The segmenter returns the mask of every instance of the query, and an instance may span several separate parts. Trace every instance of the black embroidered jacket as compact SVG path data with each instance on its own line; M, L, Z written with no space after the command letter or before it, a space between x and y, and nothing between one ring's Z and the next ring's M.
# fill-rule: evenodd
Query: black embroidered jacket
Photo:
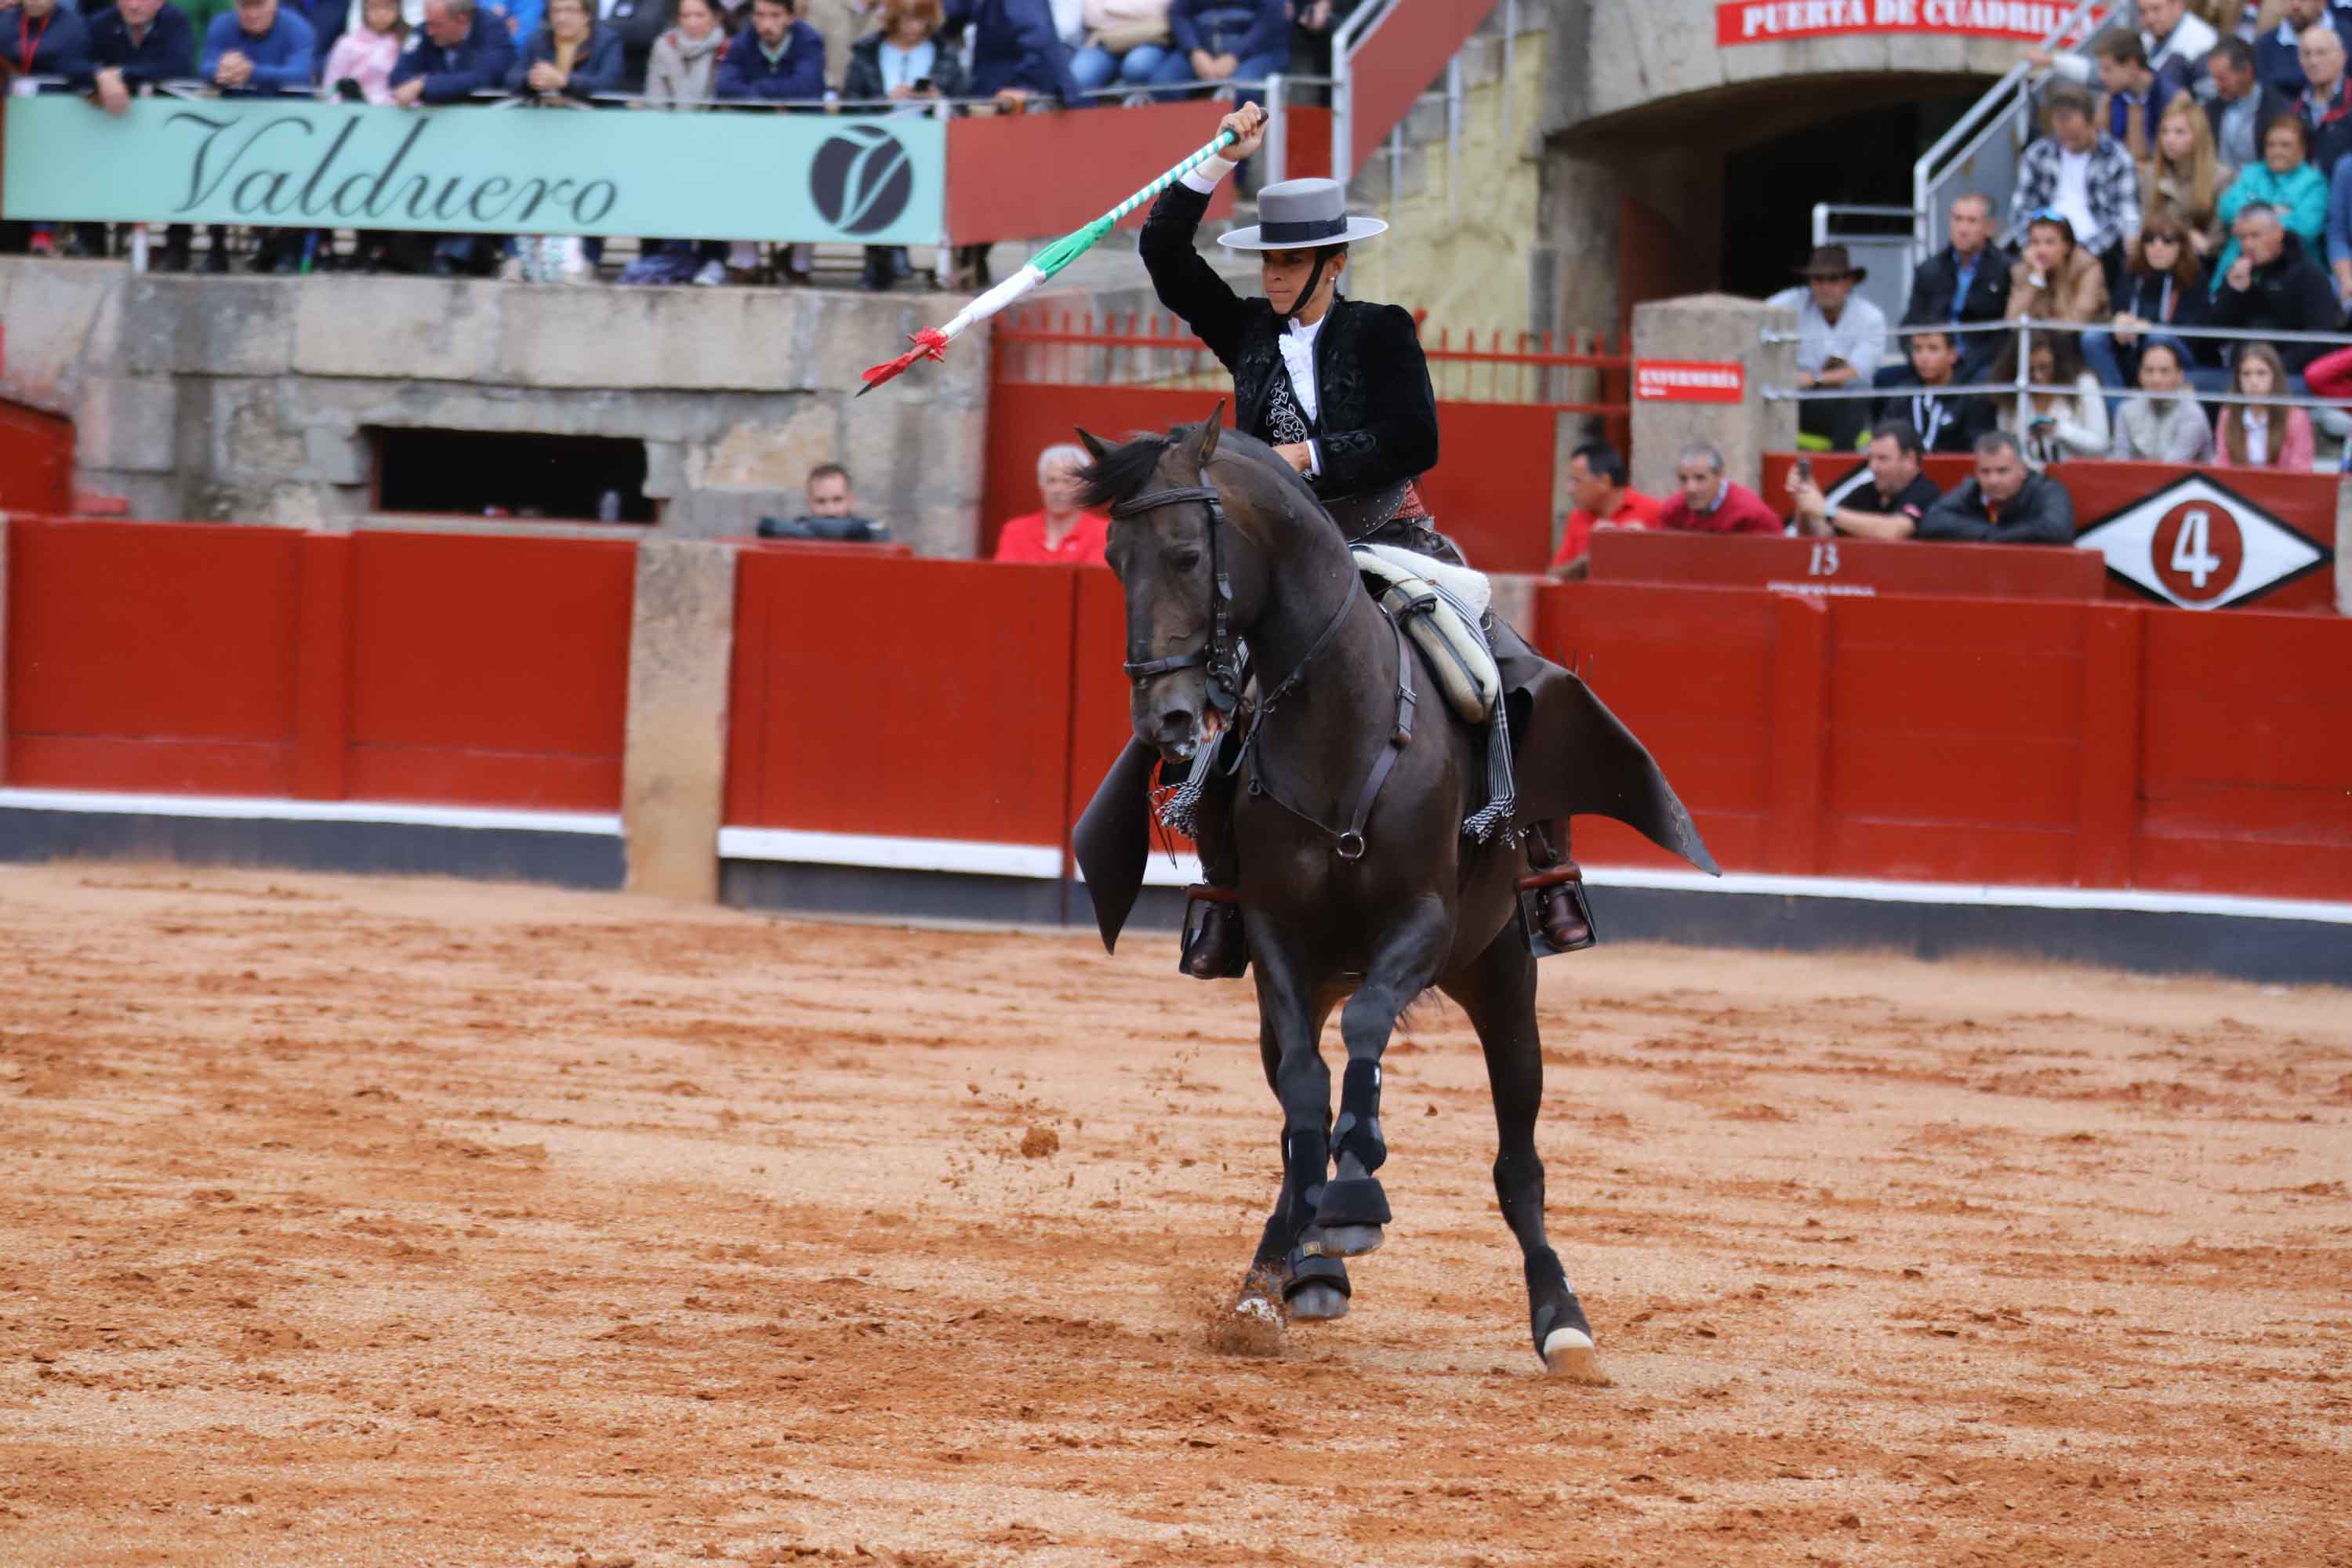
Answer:
M1322 472L1311 480L1318 494L1328 500L1379 490L1429 471L1438 459L1438 432L1433 392L1412 317L1402 308L1335 298L1315 340L1318 419L1305 430L1319 443ZM1141 233L1139 249L1160 301L1191 326L1234 375L1236 428L1276 445L1300 439L1297 410L1278 343L1286 325L1264 298L1241 299L1195 251L1192 240L1210 198L1179 183L1158 196Z

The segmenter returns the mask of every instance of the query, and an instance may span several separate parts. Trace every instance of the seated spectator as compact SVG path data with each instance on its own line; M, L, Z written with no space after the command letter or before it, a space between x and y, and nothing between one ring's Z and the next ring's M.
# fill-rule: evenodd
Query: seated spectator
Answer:
M307 90L311 84L315 57L315 35L308 20L299 12L280 6L279 0L236 0L232 12L213 17L205 37L197 71L229 97ZM305 230L273 227L257 229L261 240L251 265L254 271L291 273L299 269ZM213 226L204 270L216 273L227 270L228 237L225 226Z
M1106 559L1108 519L1082 510L1081 500L1086 487L1080 476L1090 461L1084 449L1073 444L1063 444L1047 447L1038 458L1037 477L1042 504L1040 511L1008 520L1002 528L992 560L1000 563L1103 564Z
M2011 277L2010 260L1991 247L1992 209L1990 196L1969 192L1953 200L1948 217L1948 245L1916 269L1905 321L1915 325L1941 321L1958 325L2004 321ZM1999 353L2000 340L1999 333L1965 334L1959 376L1962 381L1975 380Z
M859 40L851 49L843 97L853 102L889 100L901 106L894 113L919 115L939 100L961 96L965 83L959 54L936 41L943 18L939 0L884 0L878 30ZM867 246L863 282L867 290L887 290L897 279L911 272L905 247Z
M2169 328L2189 328L2204 322L2210 310L2210 290L2184 226L2170 216L2152 216L2132 247L2122 307L2106 328L2085 332L2083 342L2084 356L2105 387L2120 388L2137 385L2138 351L2143 339Z
M2218 215L2218 201L2235 178L2235 170L2221 164L2212 142L2210 123L2190 97L2185 94L2176 97L2159 117L2154 153L2139 171L2143 202L2141 231L2159 216L2177 222L2189 236L2194 255L2201 261L2216 254L2226 238L2226 225Z
M1958 392L1959 355L1955 335L1945 330L1912 331L1906 341L1909 366L1892 366L1879 372L1876 384L1893 388L1915 384L1927 390L1898 393L1878 403L1876 416L1882 426L1892 420L1912 430L1928 452L1964 453L1972 450L1975 437L1994 426L1994 412L1982 395Z
M2315 447L2311 419L2304 409L2270 407L2246 404L2231 404L2222 406L2215 425L2213 459L2221 467L2273 468L2305 474L2313 470ZM2270 344L2256 342L2243 345L2235 357L2233 392L2243 397L2260 399L2283 395L2289 382L2279 352Z
M1289 52L1289 10L1284 0L1171 0L1168 17L1176 47L1154 76L1161 87L1191 81L1213 84L1233 80L1255 81L1286 69ZM1261 102L1261 92L1249 90L1239 93L1238 102Z
M947 0L945 14L950 24L968 26L971 34L967 90L974 97L993 98L1000 111L1019 111L1032 98L1047 98L1066 108L1083 101L1048 0Z
M1084 0L1083 14L1087 40L1069 63L1072 75L1080 88L1090 91L1109 86L1115 81L1141 92L1171 56L1172 34L1169 20L1170 0Z
M1925 452L1917 431L1899 419L1883 421L1873 430L1866 451L1872 490L1854 497L1851 504L1832 508L1817 484L1792 470L1788 480L1800 532L1819 537L1838 533L1885 541L1911 539L1927 512L1941 500L1940 490L1923 472Z
M622 39L616 28L597 24L586 0L547 0L545 25L532 36L507 73L506 84L509 91L546 100L563 99L585 101L595 94L619 90L624 65Z
M89 29L79 11L58 0L22 0L0 9L0 56L5 56L0 76L58 77L76 82L89 75Z
M2298 52L2307 86L2297 106L2298 116L2307 133L2309 158L2324 181L2331 175L2336 165L2352 147L2352 80L2347 80L2347 40L2334 26L2307 28L2299 38Z
M657 37L649 53L646 94L648 102L667 109L698 108L715 100L717 66L729 47L717 0L678 0L676 9L677 26Z
M1786 531L1781 519L1752 490L1727 479L1723 456L1713 446L1701 443L1683 447L1676 461L1677 494L1667 501L1658 525L1665 530L1734 534L1780 534Z
M2224 166L2233 170L2257 163L2262 155L2260 131L2280 114L2292 112L2292 99L2258 77L2254 48L2241 37L2223 37L2206 63L2213 91L2205 107L2217 155Z
M1565 521L1559 547L1549 568L1549 574L1557 579L1580 578L1585 574L1590 539L1597 530L1654 529L1660 525L1664 503L1630 489L1628 468L1623 457L1606 442L1595 441L1578 447L1568 460L1568 479L1574 507Z
M2287 231L2297 236L2307 253L2323 255L2329 189L2328 181L2305 159L2306 132L2299 120L2289 115L2273 122L2264 132L2264 161L2243 170L2216 203L2221 221L2233 226L2240 214L2252 205L2260 204L2275 209ZM2225 276L2236 260L2239 247L2233 237L2212 264L2214 277Z
M98 106L110 114L125 114L133 95L152 92L159 82L184 79L193 73L196 56L194 35L184 15L162 0L118 0L114 7L100 12L89 21L88 83L77 78L76 88L87 86ZM193 228L178 223L168 227L164 248L152 266L158 271L186 271L191 262Z
M855 542L887 542L888 535L886 524L858 516L849 471L837 463L824 463L811 469L804 483L807 511L789 521L763 517L757 531L761 537Z
M2028 464L2038 470L2072 458L2105 458L2111 446L2109 413L2098 378L2084 367L2074 336L2065 333L2034 332L2027 369L2030 384L2035 388L2074 388L2073 392L2031 390L2012 401L2004 398L1999 412L1999 426L2015 438ZM2016 345L2013 340L1992 372L1991 385L2013 384L2016 377Z
M391 74L407 43L411 30L402 13L400 0L362 0L360 18L335 39L320 78L326 96L332 98L354 91L362 101L380 106L392 103ZM377 272L395 267L395 237L389 231L362 229L356 234L356 248L349 265L362 271Z
M513 53L503 26L495 19L477 13L475 0L425 0L423 22L390 77L393 102L404 106L460 102L477 91L503 84Z
M2008 313L2011 320L2054 321L2087 324L2104 321L2110 315L2108 278L2097 257L2079 243L2068 219L2053 209L2037 214L2028 224L2022 257L2011 268Z
M1805 267L1795 270L1807 283L1772 295L1766 303L1797 312L1800 338L1796 358L1798 389L1825 389L1868 386L1885 353L1887 329L1883 312L1868 300L1854 298L1855 287L1867 277L1866 269L1853 265L1845 246L1833 245L1818 247ZM1800 430L1826 439L1834 450L1853 450L1868 422L1867 398L1801 402Z
M2136 160L2145 162L2151 154L2157 119L2183 85L2158 76L2148 64L2146 51L2136 33L2119 29L2102 34L2094 49L2095 65L2103 92L2100 118L2105 132L2125 146Z
M2062 483L2029 468L2015 436L1998 430L1979 438L1976 447L1976 474L1930 508L1919 522L1914 536L1923 541L2071 545L2075 533L2072 500Z
M2258 72L2264 84L2290 100L2299 99L2309 86L2300 58L2302 39L2315 25L2324 25L2346 37L2352 23L2327 0L2283 0L2283 16L2276 29L2260 34L2253 42Z
M728 45L717 68L717 97L722 100L820 103L824 96L824 43L813 26L796 19L792 0L753 0L751 23Z
M2009 223L2013 233L2023 234L2035 217L2050 214L2063 218L2074 239L2119 279L2123 245L2137 232L2140 206L2137 166L2127 150L2096 127L2089 95L2077 87L2061 84L2048 91L2044 114L2049 134L2027 148L2020 163Z
M2284 227L2275 209L2255 203L2242 210L2233 227L2240 254L2222 278L2213 300L2210 320L2214 326L2269 332L2333 332L2338 328L2343 314L2328 276L2305 252L2301 241ZM2286 341L2281 353L2289 370L2298 374L2323 352L2326 345Z
M2144 395L2127 400L2117 413L2110 457L2117 461L2146 461L2183 464L2205 461L2211 458L2214 432L2189 385L2183 357L2176 343L2159 338L2146 344L2140 359L2139 384Z

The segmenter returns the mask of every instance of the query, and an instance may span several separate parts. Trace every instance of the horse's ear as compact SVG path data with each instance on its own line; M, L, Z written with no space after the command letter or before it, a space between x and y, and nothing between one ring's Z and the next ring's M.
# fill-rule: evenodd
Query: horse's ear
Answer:
M1210 417L1201 425L1196 451L1197 462L1204 468L1213 456L1221 433L1227 400L1220 397Z
M1113 447L1083 427L1074 427L1080 441L1095 461L1098 463L1108 457Z

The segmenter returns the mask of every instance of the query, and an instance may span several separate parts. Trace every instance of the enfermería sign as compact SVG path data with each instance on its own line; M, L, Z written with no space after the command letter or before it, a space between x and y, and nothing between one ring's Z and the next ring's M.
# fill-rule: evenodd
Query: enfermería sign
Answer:
M2035 44L2065 26L2076 6L2058 0L1727 0L1717 7L1718 46L1875 34L1914 34L2004 38Z

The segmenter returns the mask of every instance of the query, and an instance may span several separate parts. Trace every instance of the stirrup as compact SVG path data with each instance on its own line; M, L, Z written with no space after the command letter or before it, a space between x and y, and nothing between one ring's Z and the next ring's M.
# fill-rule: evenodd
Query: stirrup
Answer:
M1200 978L1240 978L1247 973L1249 962L1247 947L1239 926L1238 895L1234 889L1203 883L1188 889L1184 927L1180 950L1179 972L1191 975L1190 963L1197 947L1207 936L1212 908L1221 907L1227 911L1232 927L1231 940L1213 974Z
M1566 862L1520 878L1516 884L1520 930L1531 953L1538 959L1589 948L1598 943L1598 930L1579 867ZM1568 948L1555 945L1544 932L1539 908L1539 896L1550 888L1564 886L1589 934L1584 941Z

